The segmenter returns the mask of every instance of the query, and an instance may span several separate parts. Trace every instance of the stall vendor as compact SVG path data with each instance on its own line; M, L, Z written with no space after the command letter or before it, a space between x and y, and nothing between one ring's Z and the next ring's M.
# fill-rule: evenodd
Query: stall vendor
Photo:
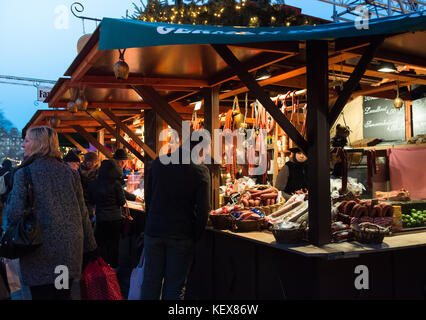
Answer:
M130 158L127 152L123 149L117 149L114 154L113 158L115 162L120 168L123 171L127 163L127 162ZM134 201L143 202L142 198L138 197L135 195L126 191L127 190L123 189L125 196L126 200ZM123 186L125 183L123 177L122 177L121 182Z
M283 195L286 200L290 198L293 193L301 189L307 189L308 185L307 166L307 156L303 153L301 149L296 147L294 148L289 148L293 156L283 167L278 174L276 180L275 187L282 192Z

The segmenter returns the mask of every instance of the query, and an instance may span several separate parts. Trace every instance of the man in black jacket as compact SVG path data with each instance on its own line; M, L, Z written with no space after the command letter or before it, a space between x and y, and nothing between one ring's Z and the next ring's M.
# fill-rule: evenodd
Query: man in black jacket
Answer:
M210 207L210 177L208 168L203 165L197 165L192 162L188 164L182 164L182 146L175 151L179 153L179 164L162 164L161 157L154 160L148 173L145 188L145 198L147 215L145 228L144 241L145 268L142 289L142 300L148 300L159 299L162 290L162 300L174 300L183 299L186 281L192 261L196 241L200 239L205 228ZM173 159L173 155L169 154L170 158Z

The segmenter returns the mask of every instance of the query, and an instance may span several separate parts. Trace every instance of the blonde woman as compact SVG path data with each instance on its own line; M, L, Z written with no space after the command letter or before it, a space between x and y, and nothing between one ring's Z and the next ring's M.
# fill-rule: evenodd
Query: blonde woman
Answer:
M24 181L24 170L19 170L26 166L30 169L34 192L34 207L35 213L39 220L43 243L39 248L20 259L23 283L30 287L33 300L71 300L70 291L73 279L78 280L81 273L82 260L83 252L92 252L96 250L96 244L85 204L79 175L78 171L73 170L62 162L57 133L49 126L29 128L22 146L24 150L24 161L14 174L13 187L5 211L9 222L16 221L22 213L25 205L26 189ZM62 284L56 289L55 284Z

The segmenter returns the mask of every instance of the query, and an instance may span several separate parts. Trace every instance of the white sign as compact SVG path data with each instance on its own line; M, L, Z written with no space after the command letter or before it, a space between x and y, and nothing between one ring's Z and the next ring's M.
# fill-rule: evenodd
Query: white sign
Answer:
M37 90L37 100L40 101L44 102L44 101L47 97L52 89L53 88L43 87L38 87Z

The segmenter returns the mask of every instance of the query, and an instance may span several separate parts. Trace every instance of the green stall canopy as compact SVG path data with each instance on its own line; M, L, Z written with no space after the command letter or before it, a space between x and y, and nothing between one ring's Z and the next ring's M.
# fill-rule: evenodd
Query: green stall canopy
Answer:
M372 19L367 21L359 20L352 22L321 24L316 26L274 27L261 27L257 28L247 27L230 27L190 25L147 22L137 20L104 18L100 26L100 33L99 50L119 49L171 45L200 44L223 44L305 40L330 40L340 38L371 36L385 34L394 34L415 31L426 31L426 11L409 14Z

